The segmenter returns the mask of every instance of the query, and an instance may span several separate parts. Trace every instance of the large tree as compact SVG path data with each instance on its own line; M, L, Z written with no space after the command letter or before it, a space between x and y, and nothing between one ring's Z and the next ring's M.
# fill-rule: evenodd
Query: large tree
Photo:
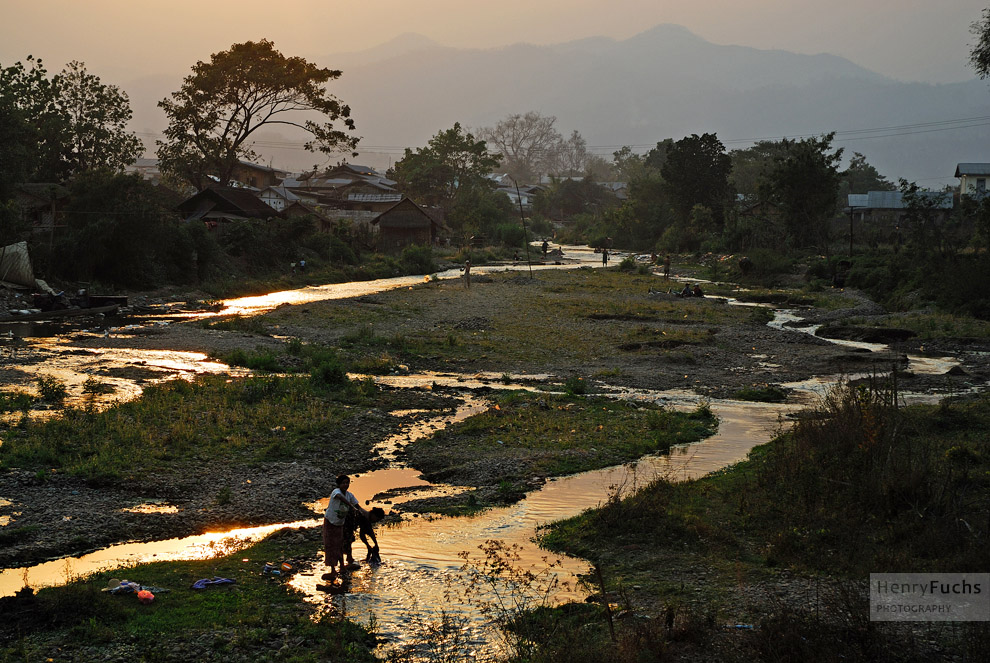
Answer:
M730 182L737 193L753 198L758 196L761 185L769 172L773 169L777 157L786 157L788 148L784 141L774 140L763 140L757 142L749 148L734 150L729 154L732 160L732 171L730 177Z
M587 151L586 142L576 129L566 140L555 128L556 116L544 116L534 110L523 114L512 114L501 120L493 127L485 127L478 131L480 137L484 139L503 157L502 170L520 184L538 182L542 175L568 176L585 175L590 166L601 167Z
M406 148L404 155L389 171L389 176L397 182L400 189L415 200L427 205L449 208L459 188L467 187L490 186L487 177L501 162L501 156L489 152L486 142L463 130L458 122L450 129L439 132L424 147L414 150Z
M60 73L56 80L58 96L57 104L67 117L66 152L70 170L75 173L101 169L118 172L133 162L143 153L144 147L141 141L125 128L133 115L127 95L115 86L102 83L99 77L87 72L83 63L73 61Z
M660 171L666 185L671 204L680 221L688 221L695 205L702 205L713 212L716 225L722 225L725 206L729 203L732 193L729 177L732 166L732 160L715 134L706 133L701 136L694 134L675 142L668 149Z
M251 136L261 127L279 124L296 127L310 134L304 148L329 154L354 150L359 139L348 132L355 130L349 107L327 91L326 84L341 77L342 71L319 67L302 58L283 56L269 40L233 44L229 50L213 54L209 62L198 62L179 90L159 103L169 121L164 140L158 142L158 154L163 172L186 181L199 190L214 182L227 186L239 160L253 160L258 157L251 148ZM318 122L309 118L314 112L323 117ZM347 130L334 126L339 119Z
M836 210L840 176L838 169L843 149L832 150L833 132L820 136L797 141L787 140L782 141L787 154L777 156L773 167L767 175L761 195L778 205L783 212L789 240L797 246L805 247L819 242L823 251L828 249L828 222Z
M25 63L20 62L0 70L0 104L3 108L2 132L3 180L12 171L24 181L63 181L69 177L86 171L100 169L119 172L143 152L142 142L125 128L132 114L127 95L114 86L102 83L100 78L87 72L83 63L73 61L58 74L49 78L41 61L28 57Z
M64 153L64 141L67 129L67 119L57 105L57 91L53 79L49 78L42 61L28 56L25 61L0 69L0 104L3 108L3 138L0 142L0 168L7 188L15 181L60 181L68 175Z
M870 191L893 191L898 187L880 173L876 168L867 162L866 157L862 154L855 151L847 169L839 174L842 179L840 191L840 205L842 202L845 194L864 194Z
M970 54L970 62L981 79L986 79L990 74L990 7L983 10L981 19L971 24L970 31L978 38L978 42L972 46Z

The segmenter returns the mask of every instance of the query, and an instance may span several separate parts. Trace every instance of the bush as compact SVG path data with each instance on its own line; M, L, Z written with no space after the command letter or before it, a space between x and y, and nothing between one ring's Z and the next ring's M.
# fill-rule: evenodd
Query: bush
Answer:
M64 381L51 376L40 376L37 380L37 385L41 398L47 402L56 403L61 403L67 395L67 387Z
M346 372L339 360L328 358L313 366L310 371L310 379L312 384L318 388L332 390L338 390L346 386L349 382Z
M408 274L430 274L438 270L431 248L427 246L415 245L411 245L403 249L400 259L400 263L404 272Z
M523 229L520 223L509 223L507 224L500 224L497 228L497 234L502 244L509 247L523 247L525 242L527 233Z

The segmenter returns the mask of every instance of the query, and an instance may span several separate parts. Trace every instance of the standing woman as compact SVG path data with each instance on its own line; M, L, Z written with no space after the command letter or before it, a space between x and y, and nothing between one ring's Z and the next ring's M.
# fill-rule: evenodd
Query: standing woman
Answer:
M353 493L349 492L350 478L346 475L339 475L336 480L336 487L331 494L323 523L323 540L325 552L325 564L330 567L330 571L322 577L331 582L337 577L338 571L343 574L344 568L344 554L346 549L345 534L345 522L349 512L354 511L367 515L367 511L362 508Z

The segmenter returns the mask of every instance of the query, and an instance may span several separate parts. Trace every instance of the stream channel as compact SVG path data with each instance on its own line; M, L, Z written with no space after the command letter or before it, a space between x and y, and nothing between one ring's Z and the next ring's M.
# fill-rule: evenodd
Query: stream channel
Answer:
M716 399L709 402L719 421L718 433L704 441L673 448L669 455L643 458L634 463L553 479L517 503L461 518L408 517L394 526L377 528L384 564L355 571L347 594L329 595L317 589L323 571L321 554L314 569L302 569L288 580L309 602L366 623L373 618L378 633L396 645L413 641L443 613L461 625L461 641L474 651L489 650L494 640L478 610L465 596L461 553L468 552L478 559L478 545L493 539L520 546L518 568L547 569L546 553L532 542L539 525L573 516L606 500L610 494L629 492L659 476L680 480L701 476L744 459L751 448L769 440L789 415L813 405L838 380L858 376L826 376L783 386L794 391L786 404L769 404ZM153 542L118 544L90 554L0 572L0 596L11 595L25 584L37 587L56 584L94 571L154 560L206 558L231 551L281 528L318 527L326 499L313 504L314 519ZM393 462L388 468L353 476L351 491L363 500L388 507L406 500L461 490L455 486L434 486L422 480L417 471L394 461L393 450L488 408L487 403L472 394L471 389L501 383L501 375L430 374L375 377L378 382L398 387L419 387L435 383L462 389L462 400L454 415L437 416L423 411L412 426L377 445L383 456ZM229 371L229 367L209 362L200 354L107 349L94 358L92 352L63 354L64 365L46 364L46 372L81 381L87 372L85 361L139 362L171 370L174 375ZM240 313L246 315L272 309L277 305L359 296L423 282L423 276L321 286L228 301L220 314ZM610 396L691 411L701 399L690 391L636 391L611 389ZM583 560L563 557L551 573L565 583L554 593L553 601L582 600L587 594L574 580L589 569ZM908 371L940 375L957 363L952 358L910 357ZM565 247L568 265L538 265L533 268L565 268L600 264L600 258L585 248ZM777 311L772 327L799 319L793 311ZM883 353L887 346L841 341L846 345ZM131 383L119 385L125 396L138 396L142 386ZM397 488L407 488L383 503L372 497ZM934 401L935 396L912 394L904 396L909 402ZM504 265L496 268L474 267L476 273L514 268ZM438 278L457 278L459 270L448 270ZM355 557L361 560L364 546L356 542ZM259 572L253 566L244 573Z

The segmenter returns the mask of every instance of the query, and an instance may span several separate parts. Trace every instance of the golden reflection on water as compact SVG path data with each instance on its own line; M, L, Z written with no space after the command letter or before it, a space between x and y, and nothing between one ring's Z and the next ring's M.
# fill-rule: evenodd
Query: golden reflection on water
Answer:
M157 503L145 503L122 509L120 510L124 512L146 514L170 514L179 512L179 508L172 505Z
M129 543L116 545L82 556L55 560L24 569L5 569L0 572L0 596L10 596L26 583L35 588L57 585L104 569L128 566L153 561L196 560L208 559L229 554L263 538L273 532L283 528L316 527L320 521L309 520L290 523L244 528L148 543Z

